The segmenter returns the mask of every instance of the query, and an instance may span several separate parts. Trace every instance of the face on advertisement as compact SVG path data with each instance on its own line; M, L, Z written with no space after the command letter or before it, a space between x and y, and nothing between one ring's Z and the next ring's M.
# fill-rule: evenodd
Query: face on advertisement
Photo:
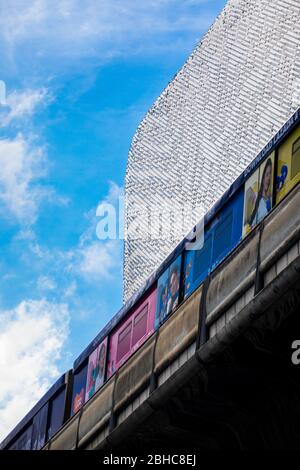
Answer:
M175 266L172 271L171 273L169 285L170 293L172 297L176 297L177 294L179 289L179 279L178 270L177 266Z
M100 348L98 361L99 367L99 375L102 375L104 371L105 366L106 348L104 344L102 344Z
M269 159L266 164L264 170L262 178L261 189L262 196L265 198L270 197L271 186L272 178L272 163L271 159Z
M160 280L160 284L158 288L159 292L158 300L157 313L156 315L158 323L160 321L164 318L167 306L168 296L168 279L165 279L165 275L164 278Z

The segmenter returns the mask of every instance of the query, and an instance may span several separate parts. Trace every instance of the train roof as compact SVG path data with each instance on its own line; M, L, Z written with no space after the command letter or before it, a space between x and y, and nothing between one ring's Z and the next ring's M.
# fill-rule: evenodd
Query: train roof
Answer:
M58 392L65 383L65 379L67 372L58 379L38 402L34 406L17 425L0 444L0 450L5 448L20 432L21 430L25 428L32 419L47 402Z
M166 268L182 251L187 242L191 241L192 235L196 233L198 225L196 225L176 247L156 270L150 276L131 298L125 303L117 313L78 357L74 362L74 372L80 368L87 358L107 335L114 329L121 319L125 317L133 306L140 300L145 293L160 276ZM204 216L204 225L207 225L240 188L248 177L254 172L264 158L268 156L285 138L288 134L300 121L300 107L268 143L257 156L248 166L241 175L237 178L223 195Z

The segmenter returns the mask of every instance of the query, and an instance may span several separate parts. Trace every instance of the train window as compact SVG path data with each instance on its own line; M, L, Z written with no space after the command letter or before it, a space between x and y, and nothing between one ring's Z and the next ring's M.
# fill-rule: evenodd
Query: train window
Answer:
M35 416L33 420L32 443L32 447L31 445L32 450L38 450L42 448L46 441L47 424L48 412L49 407L47 402L40 411Z
M72 415L76 413L83 405L85 401L85 391L87 375L88 362L86 362L86 363L80 370L75 372L74 375L73 391L72 404Z
M231 211L223 221L216 227L214 235L213 254L213 260L216 261L219 256L227 249L231 246L232 231L233 215Z
M118 362L122 359L124 355L128 353L130 349L131 341L132 322L130 320L130 322L120 333L118 337L117 359L117 363Z
M196 250L194 256L194 261L193 282L194 282L204 274L205 275L209 270L211 263L212 241L212 235L210 235L205 241L203 246L201 250Z
M135 316L134 321L133 329L132 342L132 346L134 346L147 332L148 309L148 304L146 304L142 310Z
M53 398L50 403L50 417L49 421L48 432L47 434L49 439L60 429L63 423L64 412L65 398L65 389L63 389L60 393Z
M293 178L299 173L300 169L300 138L298 138L293 145L292 150L291 172L291 178Z
M30 425L26 430L22 432L21 436L15 441L11 447L9 447L9 450L31 450L32 432L32 426Z
M154 329L155 313L157 294L156 285L153 285L152 287L138 303L128 312L128 316L123 321L110 336L109 345L109 351L107 365L107 378L111 377L116 370L141 346L152 333Z

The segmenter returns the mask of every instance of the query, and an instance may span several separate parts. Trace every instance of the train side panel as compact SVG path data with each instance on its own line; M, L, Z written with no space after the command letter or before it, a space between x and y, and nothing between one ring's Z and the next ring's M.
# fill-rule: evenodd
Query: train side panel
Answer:
M185 252L183 283L184 281L184 297L185 299L195 291L211 271L217 267L223 260L239 243L241 239L242 233L243 205L243 189L240 189L236 195L228 203L204 230L204 239L200 248L195 245L195 249Z
M106 371L107 353L108 337L106 337L95 349L89 356L88 365L87 378L85 390L85 402L87 402L97 391L100 387L104 384Z
M107 369L107 378L111 377L116 370L141 346L154 331L154 323L156 303L156 286L154 286L141 301L133 309L127 318L123 321L121 323L111 335L109 343L109 357Z
M181 266L182 257L180 254L170 265L159 278L157 284L157 298L156 302L155 323L155 329L159 328L159 327L172 312L178 307L180 300L179 294L180 294Z
M32 432L32 424L30 424L30 425L26 427L27 428L23 430L18 437L12 444L8 446L8 450L31 450Z
M52 388L53 392L50 389L47 393L16 427L8 437L7 440L2 448L12 450L40 450L50 438L63 426L65 419L66 395L69 389L68 385L71 375L70 370L60 378Z
M49 402L47 402L35 416L33 419L33 426L32 435L31 450L37 450L41 449L47 440L47 429L49 410Z
M274 177L275 173L274 169L275 165L275 152L272 152L249 177L245 182L244 187L244 203L243 226L243 238L249 234L255 227L258 224L262 221L273 208L273 195Z
M47 440L49 440L62 426L64 422L64 409L66 397L66 387L60 391L51 399L49 404L50 410L48 422L47 436Z
M298 126L283 143L278 150L278 161L276 185L276 203L280 202L288 193L300 180L300 126Z
M85 396L87 376L88 366L88 359L87 359L78 370L74 371L73 380L73 388L72 399L71 416L72 416L78 412L85 402Z

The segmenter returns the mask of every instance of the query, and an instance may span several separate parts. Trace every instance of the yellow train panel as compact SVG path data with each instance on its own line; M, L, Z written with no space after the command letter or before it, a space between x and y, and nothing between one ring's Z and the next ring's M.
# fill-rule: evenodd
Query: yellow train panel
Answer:
M300 180L300 126L298 126L278 149L278 158L277 181L277 186L276 203L280 202Z

